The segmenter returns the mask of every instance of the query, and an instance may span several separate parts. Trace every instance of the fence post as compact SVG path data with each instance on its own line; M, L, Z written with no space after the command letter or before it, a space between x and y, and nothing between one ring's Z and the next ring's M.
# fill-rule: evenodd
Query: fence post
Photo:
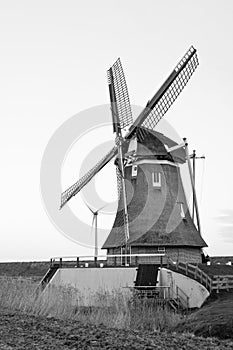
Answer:
M219 293L219 289L220 279L218 275L217 280L217 293Z
M79 267L79 257L77 257L76 262L76 267Z
M201 285L203 282L203 272L201 272L200 279Z

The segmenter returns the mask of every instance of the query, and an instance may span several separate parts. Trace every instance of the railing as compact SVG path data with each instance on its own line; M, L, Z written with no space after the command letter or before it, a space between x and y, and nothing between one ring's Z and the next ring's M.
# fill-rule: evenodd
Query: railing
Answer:
M212 290L214 290L218 293L221 290L226 290L233 289L233 275L214 275L212 279Z
M125 286L127 287L122 287L132 290L134 297L139 297L140 299L145 298L153 298L157 305L165 305L169 303L169 305L173 307L176 311L179 309L185 310L189 310L190 307L189 296L184 292L177 286L174 291L171 286Z
M165 306L171 299L171 293L170 291L171 287L169 286L159 286L155 285L157 286L130 286L122 287L128 289L132 291L134 299L134 301L143 299L147 300L148 299L153 299L153 302L158 306Z
M217 275L211 276L211 277L197 266L187 263L187 264L180 262L176 264L173 263L170 259L171 258L167 258L167 266L170 267L170 266L177 271L181 271L183 273L187 276L192 278L196 280L206 287L207 290L211 293L212 291L216 291L217 293L221 290L226 290L233 289L233 275Z
M202 270L197 266L193 265L189 263L185 263L179 262L176 264L174 264L168 257L167 262L167 267L172 266L174 270L180 271L186 275L187 276L192 278L196 280L206 287L209 291L212 291L212 279Z
M154 292L152 293L154 294L158 295L156 296L162 299L170 299L170 286L128 286L124 288L128 288L135 291L143 292L147 293L150 291Z
M138 266L139 263L152 263L156 260L162 266L164 262L163 259L166 255L163 253L153 254L131 254L99 255L98 257L92 256L74 256L58 257L54 257L50 259L50 266L69 267L110 267L123 266L130 267Z

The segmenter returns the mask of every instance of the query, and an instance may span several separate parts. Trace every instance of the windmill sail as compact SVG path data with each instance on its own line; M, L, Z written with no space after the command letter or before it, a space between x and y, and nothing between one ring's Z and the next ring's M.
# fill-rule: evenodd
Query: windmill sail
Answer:
M120 198L122 187L122 181L121 176L122 178L120 171L118 167L116 165L116 170L117 184L118 200L120 200Z
M120 59L119 58L107 72L111 105L112 116L113 124L113 130L116 134L116 142L118 149L118 156L119 170L117 179L118 181L118 189L122 190L123 207L123 211L122 213L124 221L125 243L126 244L129 237L129 233L128 214L127 205L126 190L124 176L123 148L123 139L121 131L125 126L131 125L133 121L127 86Z
M61 194L61 203L60 208L61 208L74 196L95 176L117 153L117 146L115 146L92 168L80 179L65 191Z
M124 74L120 59L119 57L113 65L107 72L111 104L112 111L113 125L113 129L115 133L118 126L121 129L129 125L132 125L133 121L132 113L131 108L128 91Z
M198 60L196 50L192 46L184 56L164 83L137 118L133 124L133 121L129 98L128 91L120 59L118 59L108 71L108 79L111 103L114 133L115 131L117 135L116 140L116 146L78 181L61 194L61 208L74 196L117 154L120 162L121 178L121 186L120 183L120 178L118 178L118 185L125 194L123 157L123 146L129 142L135 135L139 129L142 134L144 128L140 129L141 126L148 129L153 130L157 124L167 111L179 95L198 66ZM126 136L122 139L121 129L131 124L131 126ZM124 213L125 220L127 222L127 213L126 194L123 195L125 204ZM126 227L129 225L125 222ZM127 231L127 236L130 234Z
M198 60L197 56L196 51L192 45L187 52L177 65L173 71L161 87L147 104L147 105L135 121L129 130L128 134L126 135L126 139L131 139L139 127L142 126L147 128L153 130L158 123L171 106L183 89L191 77L198 65Z

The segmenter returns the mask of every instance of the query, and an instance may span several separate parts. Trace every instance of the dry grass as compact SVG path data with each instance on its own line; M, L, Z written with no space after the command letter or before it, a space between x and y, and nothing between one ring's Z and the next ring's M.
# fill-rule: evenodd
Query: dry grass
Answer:
M1 277L0 282L0 308L5 307L13 311L20 310L33 315L51 317L67 320L76 320L88 324L103 325L114 328L142 330L170 330L174 328L182 318L182 316L174 313L169 310L158 307L147 301L135 303L132 303L128 296L118 289L110 293L103 291L94 294L95 304L91 307L83 307L83 296L78 291L71 288L58 288L50 286L42 292L32 280L19 278Z

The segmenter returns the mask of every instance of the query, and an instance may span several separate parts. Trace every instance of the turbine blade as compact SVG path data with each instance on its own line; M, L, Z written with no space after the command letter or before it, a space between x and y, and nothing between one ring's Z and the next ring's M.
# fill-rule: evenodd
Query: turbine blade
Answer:
M95 219L95 215L93 215L92 224L91 229L91 233L92 235L94 223Z
M97 216L99 212L100 211L108 205L109 204L105 204L105 205L101 207L97 210L96 210L95 214L96 213Z
M88 204L84 201L85 204L92 213L94 214L94 212Z
M74 196L88 183L89 183L94 176L114 157L117 153L118 151L117 146L115 146L92 168L80 179L65 191L61 194L61 202L60 209Z
M129 131L125 138L129 140L134 136L138 128L143 127L153 130L157 124L168 110L179 95L189 80L199 64L195 48L192 45L187 52L177 65L173 71L161 87L147 104L143 111L142 111L129 130Z

